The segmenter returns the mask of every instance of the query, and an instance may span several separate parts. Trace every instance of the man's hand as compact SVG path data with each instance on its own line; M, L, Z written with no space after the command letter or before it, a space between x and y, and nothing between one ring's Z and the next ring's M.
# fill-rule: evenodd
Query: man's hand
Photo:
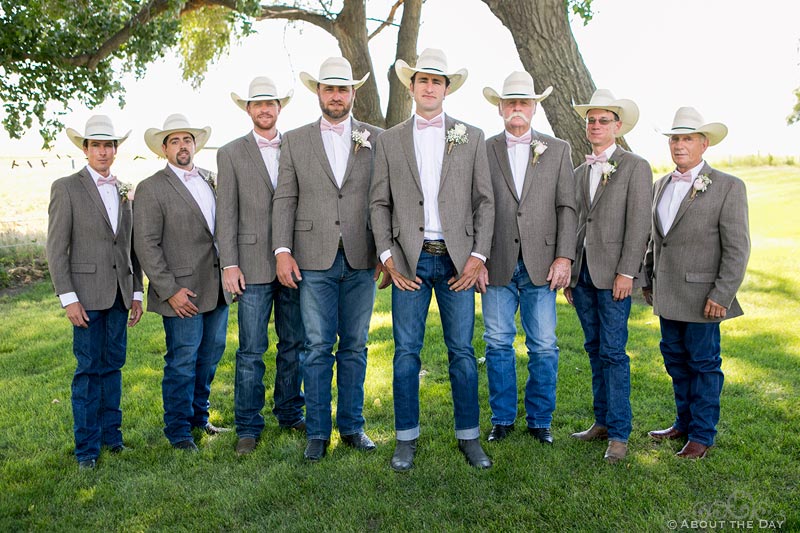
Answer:
M569 285L571 274L571 262L569 259L561 257L557 257L550 266L546 281L550 281L550 290L556 290L570 286Z
M614 301L621 301L631 295L633 286L633 279L619 274L617 274L613 282L612 297Z
M167 300L169 304L175 312L178 317L183 318L188 318L197 315L199 310L189 299L189 297L197 297L196 294L187 288L182 288Z
M474 256L470 256L467 261L463 269L461 276L457 278L453 277L447 281L450 289L457 292L465 290L471 289L475 286L478 277L484 265L482 261Z
M75 302L65 307L66 315L69 320L75 327L88 328L89 318L84 308L80 302Z
M393 258L389 257L383 265L384 271L388 271L392 282L396 288L404 291L409 290L411 291L418 290L422 281L418 276L413 281L403 276L394 266Z
M276 264L277 276L281 284L287 287L296 289L298 287L295 280L300 281L302 280L302 276L296 262L291 253L287 252L282 252L276 255Z
M142 302L137 300L132 300L131 308L129 314L128 327L134 327L140 320L143 314Z
M572 292L572 288L568 286L564 288L563 293L566 299L570 305L574 307L574 302Z
M233 266L223 269L223 289L227 292L231 293L236 296L240 296L246 288L245 278L238 266Z
M704 317L708 319L721 319L725 318L727 311L725 307L715 302L709 298L706 303L704 311Z
M642 293L643 297L648 305L653 306L653 298L652 287L643 287L642 289Z
M388 271L384 268L382 263L378 260L375 270L373 278L377 283L383 273L383 277L378 286L378 289L381 290L391 285L392 281L392 278Z
M475 285L475 290L482 294L486 293L489 282L488 271L484 264L481 269L478 275Z

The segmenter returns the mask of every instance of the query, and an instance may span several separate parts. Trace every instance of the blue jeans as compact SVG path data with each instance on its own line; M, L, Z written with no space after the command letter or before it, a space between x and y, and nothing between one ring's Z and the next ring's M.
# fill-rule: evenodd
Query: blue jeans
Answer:
M127 324L128 312L118 291L114 306L105 310L86 310L89 320L89 328L73 327L73 352L77 361L71 388L71 397L74 423L75 455L78 461L97 459L102 444L111 447L123 443L121 430L122 414L120 407L121 395L121 370L126 360Z
M420 435L419 410L419 374L421 367L420 355L426 329L426 322L432 294L435 292L441 318L444 341L448 351L449 374L454 410L455 429L457 439L474 439L479 437L479 412L477 367L472 342L474 327L474 291L469 290L457 292L450 290L447 281L458 274L449 255L434 256L424 251L420 255L416 275L423 281L417 291L402 291L392 286L392 318L395 349L393 364L393 384L396 439L401 440L414 440Z
M559 351L556 342L556 292L550 290L548 285L537 286L532 283L524 264L520 258L509 285L503 286L489 286L482 298L482 305L485 328L486 358L490 404L493 424L510 425L514 423L517 412L516 353L513 345L516 334L515 314L519 307L521 323L526 336L525 342L528 353L528 377L525 389L525 407L527 415L527 426L531 428L549 428L556 405L556 391Z
M367 365L367 339L376 290L372 269L354 269L347 263L343 250L339 250L331 268L322 271L302 270L302 280L299 284L301 312L305 329L305 360L303 364L303 374L306 404L306 426L307 438L329 440L332 429L331 403L332 399L331 387L334 361L337 366L337 424L340 435L353 435L363 430L364 383ZM334 356L333 348L338 336L338 347Z
M660 317L661 332L662 336L660 346L667 372L672 377L677 415L673 426L680 431L688 433L688 439L707 446L713 445L720 414L720 399L724 378L721 368L720 329L719 323L696 323L675 321Z
M304 331L300 308L299 290L283 287L277 280L269 284L248 284L238 301L239 347L236 353L236 363L234 397L235 423L239 438L249 437L258 438L266 425L261 412L265 403L265 387L263 381L265 366L263 358L269 346L268 331L269 318L274 304L274 315L275 329L278 337L276 363L276 374L273 394L274 402L273 412L281 426L290 427L302 420L304 400L301 390Z
M630 401L630 362L626 350L628 335L627 326L631 308L631 297L618 301L613 301L612 290L598 289L593 285L585 260L576 286L572 291L574 304L584 332L585 340L584 347L589 357L592 373L592 386L595 423L608 428L609 439L627 443L632 427L632 415Z
M170 317L163 317L167 351L165 358L164 376L162 382L162 393L164 408L165 435L172 444L192 439L191 432L192 427L204 427L208 421L209 399L211 384L215 374L217 365L225 349L228 312L228 305L221 304L211 311L188 318Z

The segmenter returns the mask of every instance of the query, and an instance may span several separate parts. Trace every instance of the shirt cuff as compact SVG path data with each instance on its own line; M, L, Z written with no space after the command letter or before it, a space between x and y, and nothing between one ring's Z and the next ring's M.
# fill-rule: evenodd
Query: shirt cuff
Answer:
M274 255L277 256L278 254L286 252L291 254L291 250L289 248L285 247L280 247L274 250Z
M143 301L143 292L141 291L134 291L132 298L133 300L141 302Z
M76 292L70 292L58 296L61 302L62 307L64 308L70 305L79 301Z
M634 279L634 276L629 275L621 273L618 273L618 275L622 276L629 279Z
M479 259L484 263L485 263L487 258L481 254L480 254L476 252L471 252L471 254L470 255Z
M228 269L231 268L237 267L238 269L238 265L231 265L223 267L223 271ZM277 251L276 252L277 254Z
M386 250L379 255L380 259L382 263L385 263L388 259L392 257L392 254L390 250Z

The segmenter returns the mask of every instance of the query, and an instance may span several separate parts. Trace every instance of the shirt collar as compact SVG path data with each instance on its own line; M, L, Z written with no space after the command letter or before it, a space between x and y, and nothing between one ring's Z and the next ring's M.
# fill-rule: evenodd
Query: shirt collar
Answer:
M184 178L185 173L190 172L190 170L185 170L176 166L169 162L167 162L168 167L175 173L175 175L182 179ZM198 167L194 166L193 165L193 169Z
M259 139L263 139L263 141L268 142L271 140L266 138L262 136L255 132L255 130L252 130L252 133L257 143ZM278 131L276 137L279 141L281 139L281 135L280 131Z
M87 164L85 168L87 169L96 185L98 181L102 176L98 172L89 165ZM109 172L109 176L110 176L114 175Z

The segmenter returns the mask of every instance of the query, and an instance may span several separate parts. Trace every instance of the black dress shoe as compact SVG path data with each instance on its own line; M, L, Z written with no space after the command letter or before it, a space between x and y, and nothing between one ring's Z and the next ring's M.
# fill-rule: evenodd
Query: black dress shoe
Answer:
M481 469L491 468L492 462L485 453L481 446L478 438L474 439L464 440L459 439L458 444L459 449L465 457L470 466Z
M292 424L286 425L281 424L280 427L283 430L291 431L292 430L305 433L306 431L306 423L305 418L301 418L300 420Z
M417 441L416 439L412 440L400 440L396 441L396 447L390 462L390 465L393 470L399 472L410 470L413 466L413 459L415 454Z
M109 448L109 452L113 454L120 454L130 450L131 449L127 447L123 444L121 443L112 446Z
M550 428L528 428L529 433L542 444L546 444L553 445L553 437L551 433Z
M508 436L514 429L514 425L502 425L498 424L493 426L487 440L490 442L498 441L502 440Z
M188 452L198 452L199 450L194 441L190 439L191 440L185 440L172 444L173 448L181 450Z
M90 459L86 460L80 461L78 463L78 468L81 470L91 470L96 468L96 459Z
M314 462L319 460L326 455L326 451L329 444L329 440L317 439L309 439L304 453L304 457L306 460Z
M346 445L361 451L370 451L375 449L376 447L375 443L362 431L348 435L341 435L342 442Z
M215 426L209 422L202 428L205 433L212 436L217 435L223 433L229 432L232 430L230 428L220 427Z

